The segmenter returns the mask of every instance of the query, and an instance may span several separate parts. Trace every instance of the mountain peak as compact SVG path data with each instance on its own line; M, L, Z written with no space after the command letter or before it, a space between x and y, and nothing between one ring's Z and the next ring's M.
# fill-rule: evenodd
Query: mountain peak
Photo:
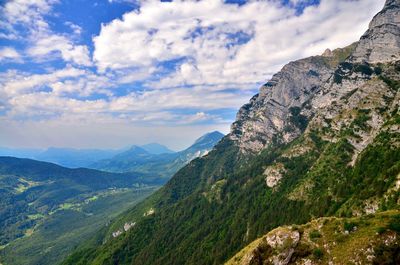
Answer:
M207 133L206 134L197 139L193 145L206 144L213 142L215 145L215 142L220 140L224 135L218 131L215 131Z
M149 154L145 149L141 147L136 145L132 145L129 149L122 153L117 155L118 156L122 154L127 155L127 154L132 155L140 155Z
M361 38L351 58L352 63L353 62L384 63L400 59L400 0L387 0L384 7L372 20L369 25L369 28Z
M140 147L145 150L149 153L152 154L157 154L174 153L174 151L173 151L167 147L158 143L151 143L143 145Z

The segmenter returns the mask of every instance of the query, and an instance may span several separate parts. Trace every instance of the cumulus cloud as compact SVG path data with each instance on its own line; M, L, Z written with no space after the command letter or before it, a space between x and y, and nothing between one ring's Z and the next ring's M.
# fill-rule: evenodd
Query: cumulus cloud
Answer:
M68 35L56 34L51 30L49 25L44 18L51 10L53 5L59 2L56 0L39 0L35 1L27 0L16 0L12 1L8 1L4 6L0 7L0 14L2 17L0 34L0 38L11 39L27 40L29 45L25 54L35 60L40 60L53 59L52 55L57 57L61 57L64 61L74 63L78 65L91 66L91 60L88 48L84 45L77 45ZM80 33L81 28L73 23L68 23L76 35Z
M41 89L45 86L48 86L55 82L58 82L66 78L73 78L84 75L86 72L83 70L75 68L69 66L65 68L58 70L48 74L33 74L17 72L12 70L7 72L0 75L0 83L2 87L1 91L10 97L14 95L18 95L35 92L35 89Z
M282 5L277 1L252 1L240 6L213 0L203 1L178 1L170 2L148 1L143 2L141 8L124 15L122 19L117 19L108 24L102 26L100 34L94 38L94 60L100 70L111 69L156 67L172 60L180 60L180 64L162 78L151 84L161 87L210 84L241 87L264 81L284 64L291 60L322 53L325 49L345 46L358 39L366 29L370 19L382 6L384 1L369 0L357 1L342 0L338 1L321 0L320 5L307 7L299 16L293 8ZM301 4L304 0L295 0L292 4Z
M206 112L213 110L217 110L223 108L238 108L249 95L239 95L236 93L224 93L216 91L174 89L169 90L153 91L138 93L131 93L127 95L119 97L112 97L105 99L79 99L66 97L59 93L50 91L39 91L32 93L16 94L9 98L8 103L9 110L7 114L10 119L20 119L33 118L43 120L64 117L73 118L78 121L84 121L93 119L93 116L98 116L95 120L99 122L104 121L110 122L115 119L121 119L133 122L164 124L172 123L179 124L187 124L196 123L207 120L219 123L225 123L229 122L215 115L211 115ZM68 83L72 81L64 81L64 83L57 82L49 86L54 90L57 90L59 85L64 91L71 87ZM46 78L51 79L55 76L49 76L45 77L38 77L34 81L30 80L23 86L26 87L41 82ZM175 110L186 110L189 109L196 109L201 111L191 114L189 110L178 114ZM92 117L87 115L92 113Z
M81 35L83 30L81 26L80 28L80 26L69 21L68 21L64 23L65 25L69 26L74 34L78 36Z
M7 60L7 61L11 60L15 62L21 62L21 56L14 48L10 47L5 47L0 49L0 62L3 61Z
M40 59L53 53L60 53L61 57L67 62L72 62L78 65L91 66L91 61L88 48L84 45L74 45L69 39L62 35L52 34L48 32L43 32L36 35L33 41L34 45L27 50L27 54L37 59Z

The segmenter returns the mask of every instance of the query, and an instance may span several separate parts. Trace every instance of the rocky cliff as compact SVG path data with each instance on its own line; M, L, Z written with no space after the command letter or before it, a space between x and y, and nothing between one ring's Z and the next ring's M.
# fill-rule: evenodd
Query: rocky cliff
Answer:
M400 59L400 0L388 0L382 11L373 18L366 33L361 37L360 41L346 48L324 53L322 56L316 56L289 63L278 73L273 76L271 80L261 87L259 94L255 95L248 104L244 105L239 111L231 130L231 139L237 142L242 152L248 152L257 153L276 140L282 143L287 143L298 137L306 127L309 119L313 117L315 113L321 113L321 109L329 105L333 102L338 103L340 98L365 82L376 77L370 67L379 63L390 63ZM347 82L342 83L344 77Z

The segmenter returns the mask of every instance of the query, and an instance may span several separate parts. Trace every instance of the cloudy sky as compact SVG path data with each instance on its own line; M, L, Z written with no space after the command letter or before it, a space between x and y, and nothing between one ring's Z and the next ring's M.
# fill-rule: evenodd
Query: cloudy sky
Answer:
M218 130L227 133L239 107L246 102L270 76L289 61L312 55L320 54L327 48L343 47L359 39L367 28L370 20L383 6L385 0L304 0L226 1L218 0L188 1L78 0L13 0L0 2L0 146L15 147L87 147L110 148L158 141L175 149L182 148L207 131Z

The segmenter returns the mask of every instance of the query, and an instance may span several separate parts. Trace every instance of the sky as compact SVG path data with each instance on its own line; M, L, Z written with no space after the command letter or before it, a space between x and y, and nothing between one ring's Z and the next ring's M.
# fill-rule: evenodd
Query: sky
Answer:
M323 53L324 49L343 47L357 41L366 30L371 19L384 6L384 0L272 0L256 1L234 0L175 1L101 0L20 0L8 1L0 0L0 146L20 148L70 147L77 148L118 148L134 144L158 142L175 149L182 149L204 133L217 130L227 134L239 108L249 100L268 79L290 61Z

